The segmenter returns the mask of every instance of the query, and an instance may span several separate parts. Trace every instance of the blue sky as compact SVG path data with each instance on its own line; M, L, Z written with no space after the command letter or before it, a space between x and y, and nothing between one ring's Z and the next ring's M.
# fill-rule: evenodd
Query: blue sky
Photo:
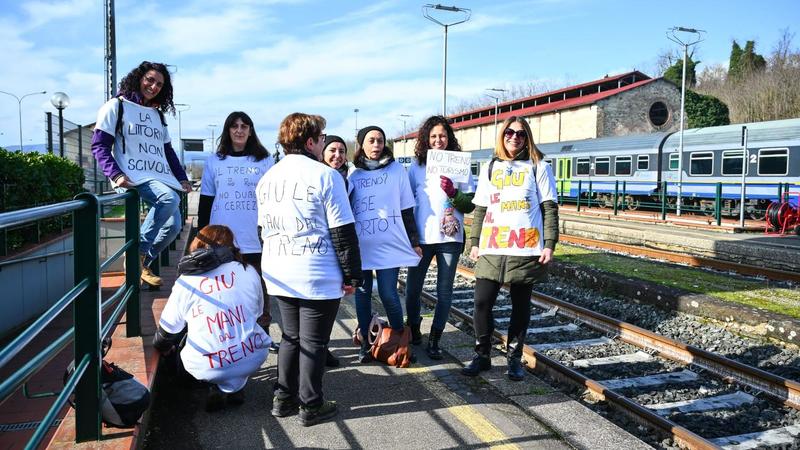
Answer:
M182 116L182 135L186 138L210 138L209 125L216 125L216 136L228 112L241 109L252 116L262 142L272 151L279 121L293 111L322 114L328 121L327 133L352 136L355 125L354 107L359 109L358 125L378 124L392 137L402 132L401 113L414 116L406 121L409 130L441 107L442 28L422 18L420 1L388 1L241 0L230 2L204 0L172 1L116 0L118 79L144 59L174 65L175 102L192 105ZM757 51L767 54L785 29L797 34L800 21L800 4L797 0L743 1L701 0L660 2L571 0L495 1L459 0L453 4L473 10L470 22L450 28L448 51L448 106L485 94L485 89L531 82L558 87L637 69L654 76L657 54L676 46L664 34L673 25L707 30L706 40L695 51L701 65L727 63L732 39L757 41ZM72 98L64 117L76 123L94 123L97 108L104 102L103 67L103 0L25 1L0 0L0 62L0 89L19 95L47 89L48 95L30 96L23 101L23 144L44 143L44 112L56 112L48 100L53 92L64 91ZM18 144L18 115L16 99L0 94L0 146ZM169 118L170 132L177 142L177 118ZM800 46L800 35L793 44Z

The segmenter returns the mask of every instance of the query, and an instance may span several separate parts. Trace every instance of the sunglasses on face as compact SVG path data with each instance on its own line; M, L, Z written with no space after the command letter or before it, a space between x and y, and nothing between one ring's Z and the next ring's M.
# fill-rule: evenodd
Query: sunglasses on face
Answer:
M504 131L503 135L504 133L505 138L510 139L515 135L520 139L524 139L527 138L527 132L524 130L515 130L508 128Z

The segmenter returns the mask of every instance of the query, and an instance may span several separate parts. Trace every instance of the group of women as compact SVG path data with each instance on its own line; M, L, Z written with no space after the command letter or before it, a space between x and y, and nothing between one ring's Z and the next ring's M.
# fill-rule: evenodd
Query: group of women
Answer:
M414 346L422 343L420 297L430 263L436 257L438 298L425 350L431 359L442 359L440 341L449 313L457 264L467 242L463 215L474 211L469 256L476 261L475 315L475 357L461 372L469 377L491 368L492 309L501 285L509 283L513 307L507 353L509 379L520 380L525 376L520 359L528 325L532 285L544 275L559 235L553 172L534 143L526 120L509 116L499 130L493 162L484 165L477 180L454 183L450 178L426 175L428 150L462 151L452 128L443 116L429 117L419 129L413 161L406 171L395 159L381 127L369 126L359 130L351 165L347 163L347 145L341 137L323 134L326 123L323 117L294 112L281 121L278 140L285 155L277 164L260 143L252 119L241 111L227 117L216 154L208 158L203 175L198 216L200 231L191 246L192 253L181 260L178 279L160 321L155 343L163 355L178 351L184 367L193 377L210 383L206 406L209 411L244 401L243 388L248 376L264 362L271 340L265 330L270 322L268 298L274 297L280 310L282 331L272 412L277 418L296 414L305 427L337 415L336 403L323 398L322 381L325 364L339 364L326 348L342 296L353 293L361 339L358 362L370 361L368 330L372 315L373 278L391 328L400 331L409 326ZM108 102L99 113L96 135L98 161L118 188L138 189L155 217L148 226L166 239L175 217L159 210L163 196L148 197L144 191L173 191L186 179L181 166L175 167L166 126L159 127L159 152L144 152L147 157L161 156L169 170L159 174L128 174L129 160L140 157L133 124L119 125L120 103L137 112L143 127L160 125L153 119L173 110L169 75L163 65L145 62L126 77L135 88ZM160 247L148 241L155 234L142 230L143 269ZM397 284L400 268L408 267L405 322ZM168 88L170 97L158 96Z

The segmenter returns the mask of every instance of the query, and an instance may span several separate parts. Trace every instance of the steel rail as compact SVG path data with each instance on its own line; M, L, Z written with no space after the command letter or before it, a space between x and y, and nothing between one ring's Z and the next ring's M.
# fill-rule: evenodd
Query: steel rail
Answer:
M664 260L670 262L684 264L694 267L706 267L719 270L732 271L745 275L761 276L776 280L800 282L800 273L755 266L688 254L682 254L633 245L609 242L571 235L559 234L559 241L563 243L592 247L656 259Z
M718 446L683 427L607 388L595 380L588 378L577 372L538 352L533 346L526 344L523 349L523 356L526 362L527 370L533 372L543 372L556 379L563 380L584 388L599 400L605 401L637 422L652 426L660 430L666 435L670 436L680 445L692 450L719 450ZM472 317L459 309L452 306L449 313L472 325ZM430 304L435 304L437 300L435 296L423 290L420 297ZM508 339L506 335L495 329L492 334L506 346ZM462 275L473 278L468 271L459 266L458 270ZM405 286L405 282L401 280L400 284Z

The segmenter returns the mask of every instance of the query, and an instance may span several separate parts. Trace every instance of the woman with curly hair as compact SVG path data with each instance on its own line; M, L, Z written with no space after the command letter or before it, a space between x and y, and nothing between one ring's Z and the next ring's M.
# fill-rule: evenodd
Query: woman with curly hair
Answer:
M408 177L416 202L414 213L416 224L419 231L422 257L418 265L408 268L406 295L407 320L412 332L412 344L421 344L421 331L420 298L426 273L433 258L437 260L437 302L431 327L426 352L433 359L442 359L439 342L448 317L452 299L452 289L459 257L464 247L463 215L472 211L474 207L471 201L476 187L472 177L466 182L455 183L446 176L429 177L425 174L428 150L462 151L449 123L443 116L432 116L425 121L418 131L414 160L408 168Z
M140 230L141 280L151 285L160 286L163 281L149 269L150 263L173 241L180 231L182 220L179 209L180 199L177 190L191 192L191 185L172 146L164 116L165 111L174 114L173 91L170 74L164 64L145 61L124 77L119 87L119 95L105 103L99 110L92 140L92 151L102 171L110 180L113 187L119 192L136 188L140 197L150 208Z

